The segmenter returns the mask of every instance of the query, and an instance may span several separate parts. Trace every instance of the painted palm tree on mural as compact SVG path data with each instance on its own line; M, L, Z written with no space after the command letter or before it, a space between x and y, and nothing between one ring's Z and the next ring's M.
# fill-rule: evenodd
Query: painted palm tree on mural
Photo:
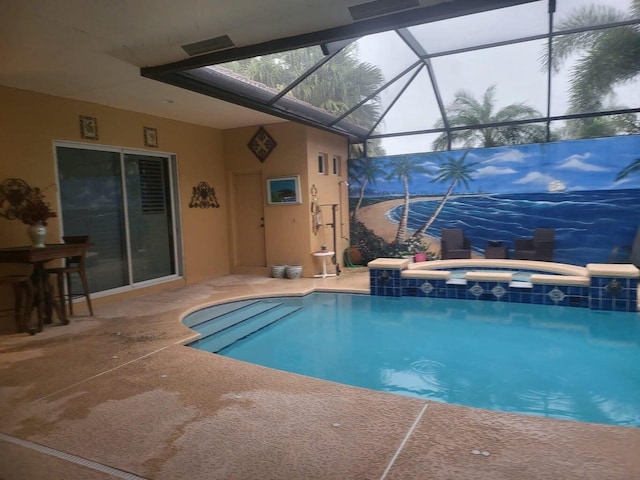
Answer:
M541 116L540 112L524 103L511 104L500 109L496 108L496 86L492 85L485 92L481 99L477 100L471 93L465 90L458 90L454 95L454 100L445 108L448 124L452 127L477 125L522 120ZM545 127L538 125L510 125L512 126L489 127L481 129L455 130L449 133L444 132L438 136L432 145L435 150L449 150L449 142L465 148L490 147L542 142L546 140L546 132ZM436 123L436 128L442 128L446 125L441 117Z
M467 150L459 159L449 156L445 162L440 166L432 183L439 182L450 182L449 186L430 218L413 234L413 237L418 238L427 231L444 207L446 202L452 194L456 186L460 183L464 184L466 188L469 188L468 182L472 179L472 176L475 171L474 167L479 163L475 162L466 162L466 158L469 152Z
M376 184L376 178L382 176L386 173L380 165L380 161L369 158L360 158L349 161L349 178L354 180L360 183L358 201L352 212L352 219L355 220L357 216L357 213L361 206L363 201L365 191L367 184Z
M553 53L551 66L556 73L567 59L575 55L580 55L570 71L569 102L569 113L586 113L625 107L614 105L613 88L632 80L640 74L640 27L636 24L612 28L586 31L570 35L555 36L552 46ZM587 5L574 9L568 18L558 23L556 29L563 30L623 21L640 18L640 0L631 0L629 12L622 11L610 6L600 5ZM625 114L610 118L600 117L573 120L567 124L568 135L572 138L585 138L615 135L619 133L640 133L640 124L635 114ZM546 68L549 57L544 56Z
M389 160L388 165L390 168L386 178L387 180L398 179L403 183L404 199L402 211L395 240L396 243L404 242L406 239L407 227L409 212L409 203L410 197L409 188L409 184L413 176L427 173L427 171L423 166L418 164L413 160L408 157L397 157Z
M618 173L615 180L618 181L623 179L627 177L628 175L636 173L640 173L640 157L633 161Z

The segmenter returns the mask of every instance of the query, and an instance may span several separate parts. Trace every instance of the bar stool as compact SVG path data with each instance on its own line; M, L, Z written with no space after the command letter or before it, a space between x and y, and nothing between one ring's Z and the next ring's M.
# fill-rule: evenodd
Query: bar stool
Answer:
M47 268L47 272L56 275L61 308L65 309L65 302L64 280L66 276L67 289L66 293L68 300L70 317L73 315L73 297L71 276L74 272L79 275L83 289L83 293L78 296L85 296L90 315L93 316L93 313L85 269L86 250L89 244L89 236L63 236L64 243L69 244L85 244L81 255L66 258L64 267Z
M0 285L11 285L14 291L14 314L17 332L27 332L32 335L36 333L36 329L29 328L29 323L34 300L34 289L30 277L23 275L8 275L4 276L0 276Z

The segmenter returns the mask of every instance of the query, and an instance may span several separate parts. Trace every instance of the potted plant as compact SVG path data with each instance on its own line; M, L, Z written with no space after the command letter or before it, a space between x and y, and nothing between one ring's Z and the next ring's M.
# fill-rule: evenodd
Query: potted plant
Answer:
M17 217L25 224L29 226L27 231L34 247L44 247L44 240L46 236L46 227L48 223L48 219L57 217L57 213L53 211L49 202L45 201L45 196L39 188L35 187L30 190L25 196L21 205L17 210Z
M428 260L428 258L426 250L424 247L417 249L414 254L414 262L423 262Z

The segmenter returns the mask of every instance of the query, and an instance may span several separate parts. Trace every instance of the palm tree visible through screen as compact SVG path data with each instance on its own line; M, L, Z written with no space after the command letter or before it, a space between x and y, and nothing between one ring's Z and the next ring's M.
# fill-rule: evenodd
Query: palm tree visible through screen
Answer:
M481 99L477 99L468 91L460 90L455 93L454 98L445 108L447 120L451 127L462 126L469 126L512 121L540 117L541 113L524 103L511 104L499 109L496 104L496 85L491 85L485 92ZM438 136L432 145L435 150L449 150L449 142L465 148L482 147L490 147L528 143L545 142L546 129L539 125L519 125L479 128L445 132ZM436 129L445 127L445 121L441 118L436 123Z
M579 56L570 71L569 94L569 113L588 113L625 107L615 104L614 86L625 84L635 79L640 73L640 27L635 24L558 36L553 39L551 67L556 74L570 57ZM582 6L571 11L570 15L557 23L556 30L567 30L635 19L640 18L640 0L631 0L628 12L609 6L595 4ZM635 114L627 114L608 117L593 117L574 120L568 123L569 133L572 138L587 138L620 134L640 133L640 125ZM544 56L544 69L548 64L548 56Z

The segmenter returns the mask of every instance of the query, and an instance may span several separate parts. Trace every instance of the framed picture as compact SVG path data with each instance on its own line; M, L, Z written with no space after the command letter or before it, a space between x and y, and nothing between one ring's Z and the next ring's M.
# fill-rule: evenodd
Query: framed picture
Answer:
M286 177L267 179L267 203L270 205L283 205L300 204L301 202L300 186L300 176L289 176L291 177Z
M80 128L81 138L89 139L98 140L98 130L97 121L96 117L83 116L79 116Z
M144 127L144 145L148 147L158 147L157 129L149 127Z

